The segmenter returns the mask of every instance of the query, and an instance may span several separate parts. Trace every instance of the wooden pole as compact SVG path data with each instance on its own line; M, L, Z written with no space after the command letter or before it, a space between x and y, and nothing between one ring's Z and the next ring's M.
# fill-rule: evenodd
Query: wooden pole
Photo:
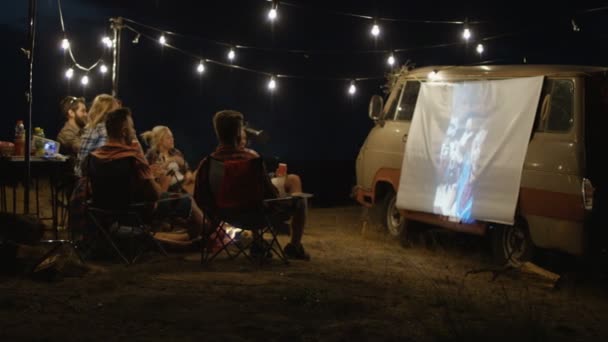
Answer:
M123 25L123 20L120 16L116 18L112 18L110 19L114 37L113 55L112 74L112 96L116 97L118 96L119 82L120 51L121 45L121 33Z

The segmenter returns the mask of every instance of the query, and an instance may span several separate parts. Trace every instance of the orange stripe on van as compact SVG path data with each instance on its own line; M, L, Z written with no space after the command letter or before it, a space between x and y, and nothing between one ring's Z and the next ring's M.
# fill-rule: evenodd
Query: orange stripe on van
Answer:
M581 195L576 195L531 188L526 188L522 187L520 190L519 207L523 214L549 217L557 219L576 221L583 221L585 216L585 212L583 207Z

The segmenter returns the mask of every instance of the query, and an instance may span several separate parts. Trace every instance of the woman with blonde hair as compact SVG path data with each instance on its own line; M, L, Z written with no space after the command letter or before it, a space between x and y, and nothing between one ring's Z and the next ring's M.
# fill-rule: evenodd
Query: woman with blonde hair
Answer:
M184 157L182 152L175 148L173 135L170 129L166 126L155 126L152 130L142 133L141 136L149 147L145 157L157 175L165 174L170 175L172 179L169 188L169 192L185 192L192 193L194 178Z
M105 121L108 113L120 107L120 105L117 99L110 95L105 94L101 94L96 96L88 112L89 121L85 127L81 137L81 142L74 168L75 173L77 176L81 176L81 163L88 155L92 151L104 145L107 139L107 134L105 125Z

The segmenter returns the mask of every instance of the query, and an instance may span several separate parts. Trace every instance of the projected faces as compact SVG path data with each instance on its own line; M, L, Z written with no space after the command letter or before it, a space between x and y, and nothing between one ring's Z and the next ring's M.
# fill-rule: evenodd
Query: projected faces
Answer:
M474 122L475 113L467 112L458 116L453 116L450 121L440 148L438 172L438 183L434 203L434 212L443 215L453 217L463 222L471 222L471 211L474 199L474 181L478 175L480 158L482 154L483 144L488 132L482 127L478 127L479 123Z

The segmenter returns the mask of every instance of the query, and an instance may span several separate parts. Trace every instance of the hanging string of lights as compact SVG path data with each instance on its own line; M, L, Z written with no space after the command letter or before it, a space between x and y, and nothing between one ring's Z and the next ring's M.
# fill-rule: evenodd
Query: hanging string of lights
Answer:
M427 24L463 25L462 40L455 42L432 44L423 46L388 49L360 50L313 50L274 48L229 43L217 40L188 35L162 29L148 25L126 18L120 18L128 23L123 26L136 34L133 43L138 43L141 36L151 41L156 41L160 44L192 58L196 61L196 70L199 74L203 74L208 64L245 71L267 77L269 90L274 91L277 87L277 79L284 78L348 82L348 93L353 96L356 92L356 82L361 81L386 78L385 76L359 77L326 77L306 76L287 74L277 74L245 67L235 64L238 50L255 50L269 52L309 55L314 54L387 54L386 63L392 68L399 64L396 54L421 50L444 48L456 46L468 45L474 35L469 26L485 23L487 21L429 20L377 17L345 12L323 9L329 13L343 16L347 16L374 21L370 33L375 39L382 33L378 22L398 22ZM167 37L195 39L218 45L228 49L227 56L228 62L224 62L207 58L177 47L169 42ZM59 12L61 26L64 37L61 44L62 48L69 53L73 66L67 69L65 75L70 80L74 75L74 67L85 72L81 79L82 85L87 85L89 81L88 73L98 65L101 73L105 73L109 70L103 62L104 49L101 57L89 67L85 67L79 64L74 57L66 32L61 5L61 0L58 0ZM485 42L523 34L527 31L519 31L499 34L485 37L479 37L473 40L476 44L474 49L480 57L486 52ZM309 9L311 7L286 1L266 0L272 3L268 12L268 20L272 22L278 19L279 14L278 9L279 5L303 9ZM116 43L106 35L102 40L103 45L108 49L116 49ZM576 11L580 14L591 13L606 10L608 6ZM580 28L572 18L571 23L574 31L579 32ZM486 62L481 61L474 64L482 64ZM155 32L150 34L143 30ZM154 37L155 33L159 38Z
M72 62L72 66L68 67L64 74L68 80L73 78L75 73L74 67L84 72L80 80L82 86L86 86L90 83L89 72L99 66L99 71L103 74L107 73L108 69L103 60L106 51L104 50L99 58L93 64L88 67L86 67L78 63L75 57L66 31L62 8L61 4L61 0L57 0L61 29L63 34L63 38L61 42L61 48L66 52L67 52ZM109 37L106 36L101 39L103 44L107 49L113 48L114 42Z
M233 63L236 57L235 56L234 50L230 50L227 55L228 62L224 62L208 58L202 56L178 47L172 44L167 40L166 36L162 34L157 38L142 32L129 25L125 24L124 27L137 35L135 37L144 38L150 41L158 43L162 46L173 50L191 58L195 61L195 68L196 72L202 75L206 70L206 65L211 64L219 66L243 71L267 77L268 81L267 86L270 91L274 91L278 85L278 79L296 79L322 81L335 81L348 82L349 86L349 93L354 96L355 82L363 81L384 79L385 75L377 76L355 77L343 78L345 77L339 77L308 76L290 74L274 73L256 69L244 67Z

